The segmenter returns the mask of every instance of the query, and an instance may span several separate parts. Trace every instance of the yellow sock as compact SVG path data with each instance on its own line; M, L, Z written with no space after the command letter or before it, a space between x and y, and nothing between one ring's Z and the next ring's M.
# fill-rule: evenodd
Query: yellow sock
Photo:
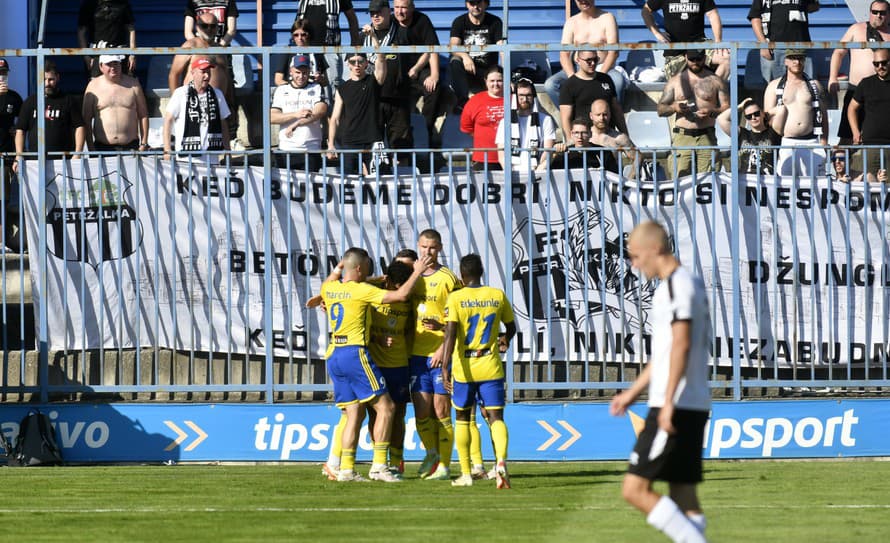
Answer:
M342 452L342 433L347 421L346 413L341 413L341 416L336 426L334 427L328 461L328 465L335 468L340 465L340 460Z
M355 449L342 449L341 456L341 464L340 471L350 471L354 470L355 462L355 457L356 453Z
M373 447L373 453L372 464L376 466L385 466L387 461L387 455L389 447L389 442L374 442Z
M454 435L462 474L471 474L471 462L472 434L472 421L465 421L457 420Z
M389 453L389 465L390 465L396 468L400 467L404 459L404 448L397 448L390 446Z
M438 424L431 418L416 419L416 429L423 445L427 452L436 452L438 445Z
M491 432L495 448L496 461L507 461L508 435L507 425L501 420L491 422Z
M438 419L438 424L439 430L438 435L439 439L438 444L438 449L440 460L440 464L447 468L450 466L454 444L454 431L450 416L447 418Z
M475 406L472 411L469 423L470 442L469 455L473 466L480 466L484 463L483 458L481 440L481 434L477 425L476 411Z

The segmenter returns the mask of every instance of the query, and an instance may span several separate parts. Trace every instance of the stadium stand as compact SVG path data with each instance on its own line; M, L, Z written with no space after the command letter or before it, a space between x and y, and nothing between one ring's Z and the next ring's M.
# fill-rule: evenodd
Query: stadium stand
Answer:
M541 9L540 2L533 0L514 0L509 2L508 25L508 40L513 43L555 44L559 42L564 16L563 6L555 3L551 9ZM140 46L174 46L182 43L182 24L183 2L179 0L157 0L150 2L135 0L133 5L137 21L137 37ZM618 22L622 43L652 42L652 37L639 16L642 0L601 0L598 6L614 14ZM76 43L75 21L79 2L51 2L47 19L46 42L47 47L70 47ZM289 30L299 3L295 1L264 2L263 25L263 45L287 44ZM838 39L854 19L846 3L824 4L811 20L811 33L814 41ZM750 0L723 0L719 6L724 29L724 40L752 41L753 35L747 17ZM429 15L436 27L441 43L447 43L451 21L466 10L463 5L452 0L418 0L417 7ZM254 45L258 43L256 28L256 2L239 1L238 34L235 45ZM86 84L79 62L74 58L60 60L63 90L79 93ZM820 55L817 59L817 76L827 78L827 61ZM360 0L355 6L360 22L367 19L366 6ZM140 79L146 82L148 62L141 62L137 70ZM747 57L739 61L738 76L746 75ZM489 9L498 14L504 5L495 1ZM551 51L548 56L551 63L556 62L558 54ZM618 61L625 61L629 53L623 53ZM660 22L660 14L655 19Z

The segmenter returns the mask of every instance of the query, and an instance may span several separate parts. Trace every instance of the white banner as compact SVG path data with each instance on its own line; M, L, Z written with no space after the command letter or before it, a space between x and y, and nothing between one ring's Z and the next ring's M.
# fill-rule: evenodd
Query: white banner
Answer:
M47 303L50 349L157 347L199 351L262 353L270 341L277 356L322 357L327 342L323 314L303 307L347 247L362 246L377 258L377 273L401 248L414 248L418 231L432 226L444 235L443 262L455 269L459 256L477 251L486 263L487 281L512 293L519 331L514 350L516 360L643 361L648 347L648 317L654 285L631 269L624 250L625 236L640 219L655 218L668 226L681 259L705 279L711 299L715 356L722 365L731 363L732 349L741 346L742 365L859 363L884 356L888 333L887 211L890 197L883 186L833 185L827 180L806 181L741 179L737 217L733 217L730 176L721 175L637 185L581 171L556 172L547 180L517 180L506 186L500 176L467 175L350 180L273 171L264 187L262 168L212 169L208 177L201 168L131 158L47 163L46 213L37 213L37 191L24 191L35 304ZM41 277L37 248L38 217L46 216L47 282ZM733 254L733 219L739 224L738 253ZM271 215L264 221L264 197L271 198ZM30 162L26 177L37 178L36 163ZM271 312L272 328L265 330L265 310ZM738 283L733 283L733 262L738 264ZM267 227L273 252L266 254Z

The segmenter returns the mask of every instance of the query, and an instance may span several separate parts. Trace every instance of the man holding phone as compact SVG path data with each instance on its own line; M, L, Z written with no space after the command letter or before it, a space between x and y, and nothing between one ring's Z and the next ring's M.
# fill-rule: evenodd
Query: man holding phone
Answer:
M672 145L682 149L675 150L677 177L692 174L692 162L695 158L696 173L708 172L714 169L712 162L713 149L698 151L691 147L716 146L715 122L718 115L728 107L729 97L724 80L718 76L705 65L705 52L701 50L687 50L686 55L686 67L669 80L657 105L658 116L664 117L675 115L675 121L672 131Z

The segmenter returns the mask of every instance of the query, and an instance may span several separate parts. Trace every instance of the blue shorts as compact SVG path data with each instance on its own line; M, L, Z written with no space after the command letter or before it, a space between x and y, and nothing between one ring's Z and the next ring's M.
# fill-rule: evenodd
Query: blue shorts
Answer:
M386 382L383 375L371 359L364 346L342 346L334 349L327 361L327 369L334 388L334 397L335 405L341 407L358 402L367 402L387 393Z
M459 410L473 409L477 402L477 398L486 409L503 409L505 405L505 380L504 378L485 381L465 383L453 380L452 405Z
M410 387L411 393L419 392L449 395L445 388L441 373L441 368L430 368L429 363L431 357L412 355L409 359Z
M409 370L408 366L394 368L386 367L380 367L379 369L385 379L386 386L393 400L397 404L406 404L411 401L409 386Z

